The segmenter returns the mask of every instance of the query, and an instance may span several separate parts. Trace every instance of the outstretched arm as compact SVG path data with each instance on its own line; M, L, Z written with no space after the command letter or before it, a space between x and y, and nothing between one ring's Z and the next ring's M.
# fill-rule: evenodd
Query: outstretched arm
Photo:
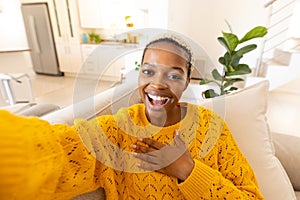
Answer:
M95 160L85 149L81 142L74 127L69 127L65 125L51 125L45 121L34 117L28 118L17 116L4 111L0 111L0 171L0 196L4 199L46 199L58 197L56 199L68 199L81 193L96 189L97 183L94 179Z

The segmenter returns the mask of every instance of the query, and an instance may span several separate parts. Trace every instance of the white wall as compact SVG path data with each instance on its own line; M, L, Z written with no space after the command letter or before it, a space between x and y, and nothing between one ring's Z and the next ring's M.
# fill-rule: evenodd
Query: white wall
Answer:
M264 1L258 0L225 0L175 0L169 0L168 21L168 28L175 31L182 33L190 37L204 48L215 64L219 65L217 61L219 56L224 53L224 49L217 41L217 37L221 35L221 31L228 31L225 20L229 21L234 31L238 36L242 36L247 31L251 28L257 25L266 25L266 18L268 11L263 7ZM0 55L0 72L3 71L3 67L11 66L9 67L15 69L11 71L19 70L21 66L31 67L30 59L28 59L27 54L23 55L15 55L17 59L14 59L12 63L10 59L8 59L14 56L9 56L4 59L4 55ZM253 67L255 66L260 50L256 48L255 52L251 52L243 61L249 64ZM4 10L6 0L0 1ZM9 0L12 1L21 2L18 0ZM7 20L11 22L11 18ZM154 5L159 6L159 3Z
M28 45L26 37L24 24L22 15L21 10L21 5L19 0L0 0L1 9L0 14L0 25L1 29L0 34L1 41L0 46L0 51L6 51L21 50L28 49Z
M0 34L1 41L0 46L0 51L2 51L0 54L0 72L11 73L17 73L27 71L32 68L32 65L29 54L28 52L17 52L3 53L3 51L7 51L24 50L29 48L28 46L24 24L22 15L21 10L21 4L19 0L0 0L0 5L1 9L0 14L0 25L1 29Z
M264 1L260 0L209 0L169 0L169 23L168 25L169 29L182 33L188 36L204 48L215 64L219 67L218 57L224 54L225 50L217 41L217 37L220 36L222 31L229 32L225 20L229 22L233 30L233 33L237 34L240 39L243 35L248 31L255 26L260 25L266 26L268 10L264 8ZM255 67L260 51L261 50L258 48L244 57L241 61L250 65L250 67ZM261 39L252 40L261 47Z

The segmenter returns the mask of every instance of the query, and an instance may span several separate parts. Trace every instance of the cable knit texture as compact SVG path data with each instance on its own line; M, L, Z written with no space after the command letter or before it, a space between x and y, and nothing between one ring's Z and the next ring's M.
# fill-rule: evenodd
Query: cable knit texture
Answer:
M0 197L4 199L69 199L80 194L94 190L100 187L104 187L107 199L242 199L263 199L258 187L255 176L245 157L241 153L228 128L221 118L207 109L194 105L188 104L187 114L181 122L168 127L156 127L150 124L146 118L144 105L138 104L131 107L122 109L115 115L102 116L91 121L77 120L74 127L69 127L65 125L51 125L37 118L26 118L13 115L5 111L0 111L1 122L0 127ZM195 165L190 175L184 182L178 183L178 179L156 172L149 172L141 171L136 165L137 160L133 157L131 145L137 142L137 137L150 137L160 142L167 144L172 142L175 130L179 130L180 138L184 141L194 160Z

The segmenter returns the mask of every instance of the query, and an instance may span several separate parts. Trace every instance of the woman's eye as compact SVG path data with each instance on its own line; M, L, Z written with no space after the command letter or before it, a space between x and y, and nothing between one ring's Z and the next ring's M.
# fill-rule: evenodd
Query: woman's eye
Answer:
M142 73L146 75L153 75L154 72L151 70L145 69L141 71L143 72Z
M170 74L172 75L168 75L168 78L174 80L179 80L183 78L179 75L175 74Z

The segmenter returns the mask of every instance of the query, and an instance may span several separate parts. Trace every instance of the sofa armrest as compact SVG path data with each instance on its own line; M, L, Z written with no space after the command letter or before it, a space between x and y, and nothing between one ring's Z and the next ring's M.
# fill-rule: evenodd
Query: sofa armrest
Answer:
M51 104L37 104L29 108L18 113L19 115L28 116L36 116L40 117L52 112L60 109L61 108L57 105Z
M14 105L2 107L0 109L10 111L8 112L14 113L18 115L27 116L34 116L41 117L52 112L60 109L60 107L56 105L52 104L45 104L27 103L19 103Z
M278 159L279 159L286 171L294 188L296 191L300 191L300 147L300 137L289 135L277 133L272 133L272 137L275 150L275 154Z

